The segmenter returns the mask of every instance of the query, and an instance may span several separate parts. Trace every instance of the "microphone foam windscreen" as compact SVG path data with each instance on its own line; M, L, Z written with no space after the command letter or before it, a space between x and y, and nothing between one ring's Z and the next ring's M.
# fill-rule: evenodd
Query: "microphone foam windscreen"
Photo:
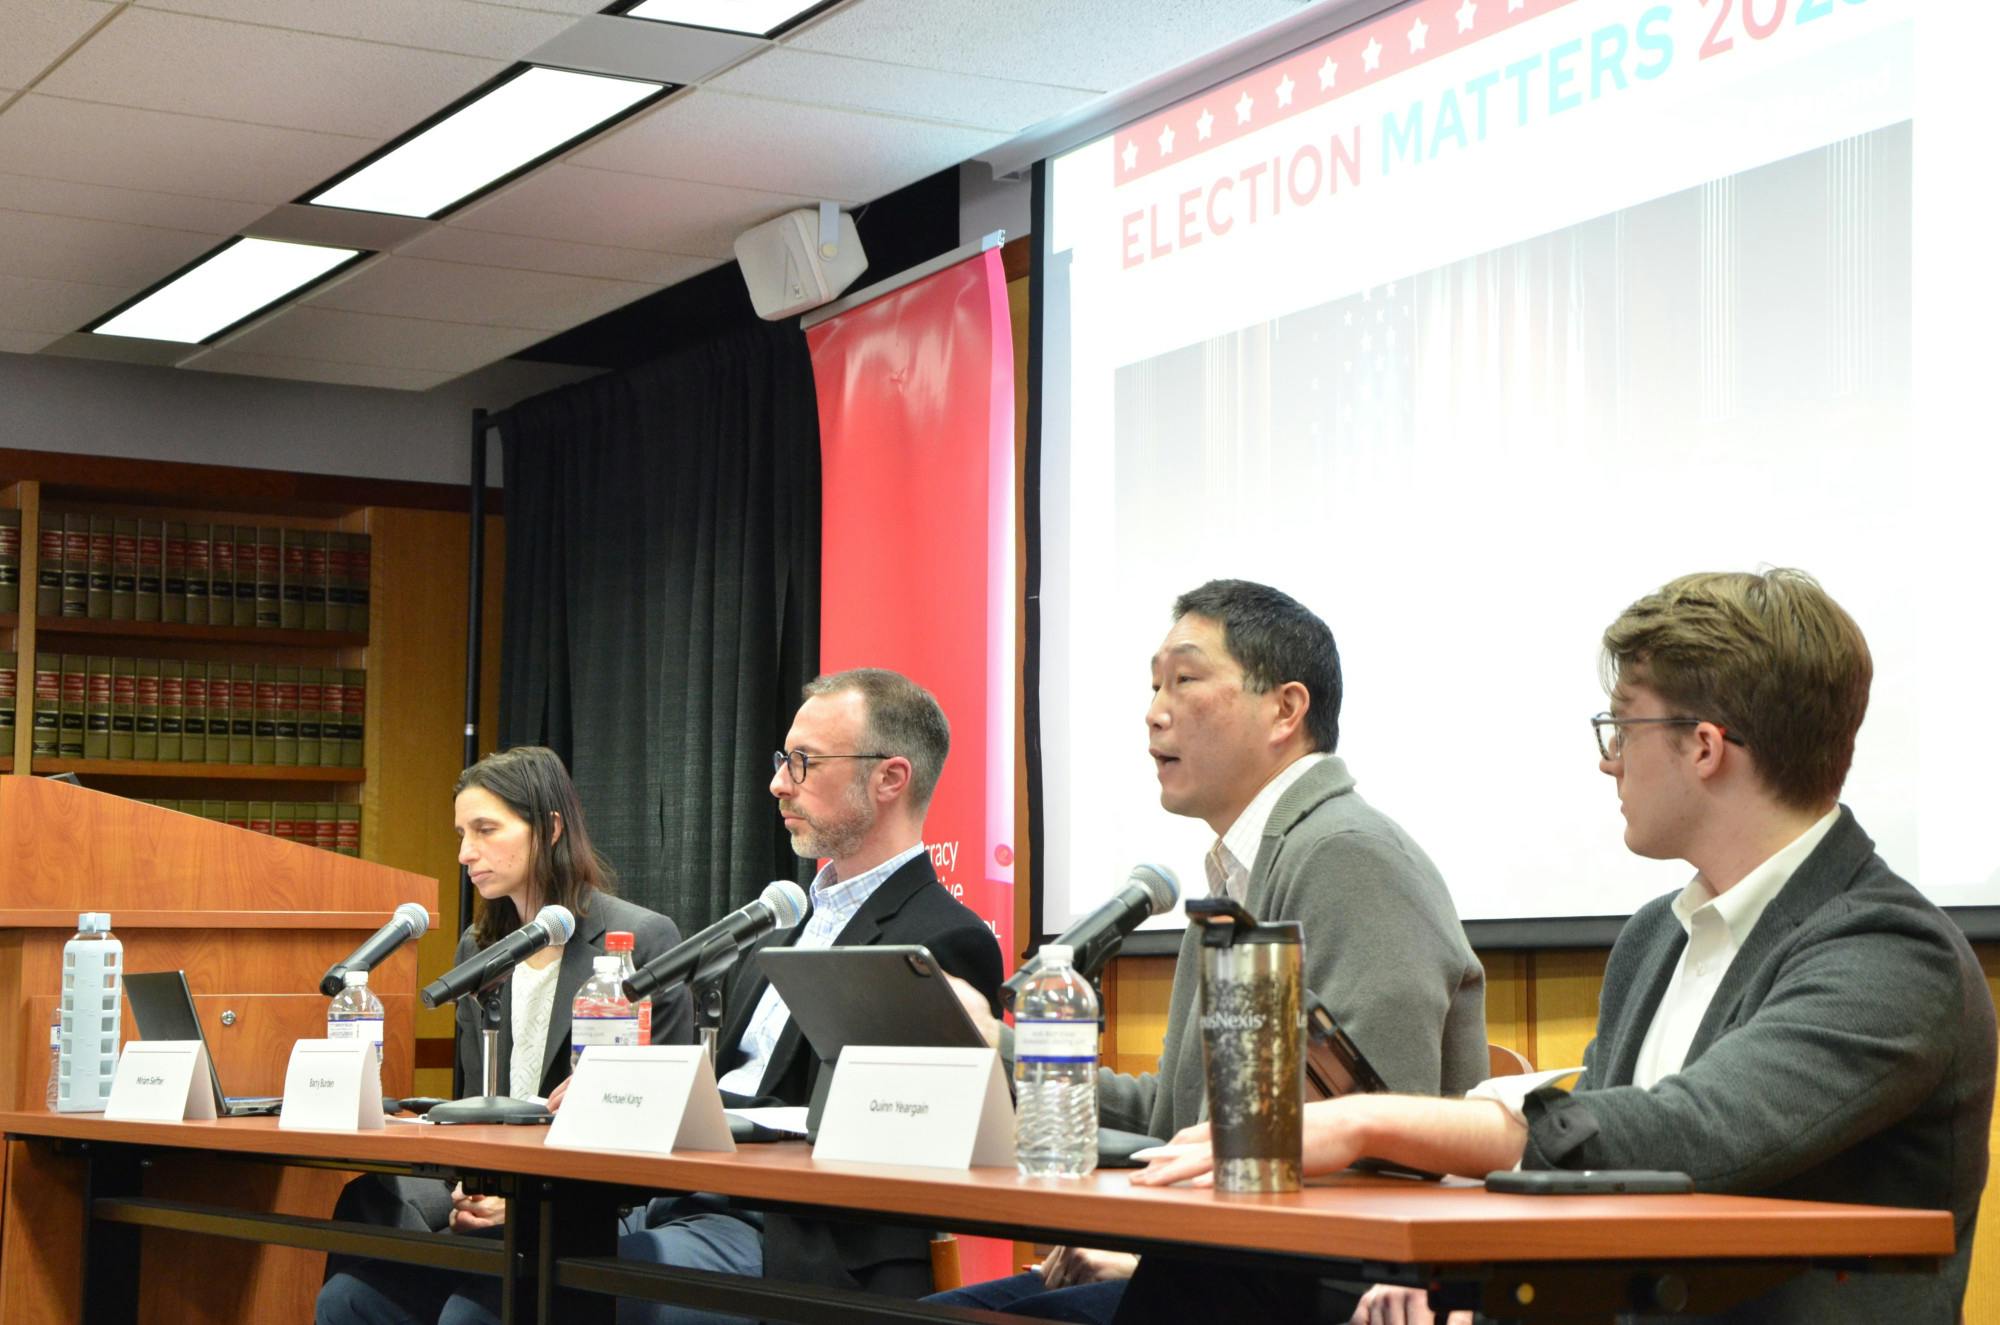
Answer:
M566 944L575 931L575 920L573 914L566 908L560 905L551 904L543 907L534 920L549 934L551 947Z
M396 914L406 922L412 939L421 937L427 932L429 923L429 913L421 903L407 902L398 906Z
M1154 864L1141 864L1134 867L1129 877L1130 881L1138 882L1147 889L1152 901L1152 914L1158 915L1173 909L1179 902L1181 890L1176 874L1167 866Z
M807 898L804 890L791 880L778 880L770 883L762 893L760 900L769 907L776 918L776 927L781 930L795 927L803 918L807 909Z

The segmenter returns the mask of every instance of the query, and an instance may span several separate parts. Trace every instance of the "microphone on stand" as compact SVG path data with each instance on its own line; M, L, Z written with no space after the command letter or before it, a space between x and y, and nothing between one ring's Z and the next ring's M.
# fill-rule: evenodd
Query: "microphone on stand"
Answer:
M405 942L419 938L428 930L428 910L418 902L406 902L398 907L391 920L343 960L329 968L319 985L320 992L327 997L338 995L344 987L344 975L351 970L370 971L398 949Z
M1123 939L1149 917L1171 910L1179 903L1180 886L1176 875L1167 866L1141 863L1132 869L1124 886L1114 896L1052 941L1073 948L1073 967L1087 979L1094 978L1121 947ZM1026 961L1002 986L1002 1000L1011 1007L1016 996L1039 969L1039 957Z
M568 909L559 905L547 905L531 920L511 934L472 956L420 991L420 998L426 1008L432 1008L482 990L506 977L522 960L545 947L564 945L575 931L575 918Z
M718 974L727 969L743 946L772 929L788 929L798 924L807 911L806 892L791 880L770 882L759 898L729 914L644 965L623 983L626 998L636 1001L669 986Z

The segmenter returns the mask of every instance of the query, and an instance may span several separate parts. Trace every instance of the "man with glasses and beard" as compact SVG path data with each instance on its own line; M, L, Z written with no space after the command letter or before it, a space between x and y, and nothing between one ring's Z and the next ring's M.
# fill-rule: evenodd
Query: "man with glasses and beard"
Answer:
M892 670L857 669L820 677L807 685L769 786L798 856L826 860L810 886L810 913L797 928L770 937L756 948L922 944L948 971L977 990L996 1013L1003 962L990 927L940 885L922 838L925 816L949 748L949 724L932 694ZM619 1254L625 1259L915 1297L931 1290L928 1234L918 1230L760 1215L711 1194L653 1201L640 1230L621 1236ZM733 971L717 1058L718 1079L727 1105L806 1105L812 1095L819 1064L779 996L747 954ZM619 1321L684 1322L729 1319L672 1306L622 1301Z

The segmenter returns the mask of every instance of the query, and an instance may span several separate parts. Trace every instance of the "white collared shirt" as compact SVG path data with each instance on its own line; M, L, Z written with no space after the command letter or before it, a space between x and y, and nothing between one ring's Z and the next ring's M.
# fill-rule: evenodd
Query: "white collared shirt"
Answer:
M838 880L832 861L820 869L811 886L812 910L793 947L807 950L828 948L878 887L926 848L921 841L870 870L847 880ZM777 1043L789 1019L789 1012L774 986L767 984L739 1043L746 1056L744 1062L718 1080L719 1089L748 1097L756 1096Z
M1250 870L1254 865L1267 822L1283 794L1316 765L1330 757L1327 752L1315 751L1300 757L1273 776L1257 794L1226 832L1216 840L1205 858L1205 868L1213 897L1225 896L1241 904L1246 899Z
M562 960L558 958L538 968L523 962L516 966L510 979L511 1016L509 1057L506 1085L509 1095L518 1099L539 1098L555 995Z

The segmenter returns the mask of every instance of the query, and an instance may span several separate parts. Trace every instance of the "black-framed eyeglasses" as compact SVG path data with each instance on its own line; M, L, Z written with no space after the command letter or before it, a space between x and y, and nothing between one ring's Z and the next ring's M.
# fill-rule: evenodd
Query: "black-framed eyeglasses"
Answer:
M1601 712L1590 719L1602 757L1607 760L1621 758L1624 740L1623 727L1646 725L1673 726L1697 726L1710 720L1682 717L1638 718L1620 718ZM1747 749L1745 742L1720 724L1710 724L1717 726L1726 741Z
M810 753L803 751L779 751L772 753L774 775L780 769L787 769L791 780L796 784L803 785L811 767L823 761L838 759L886 759L896 757L885 753L829 754Z

